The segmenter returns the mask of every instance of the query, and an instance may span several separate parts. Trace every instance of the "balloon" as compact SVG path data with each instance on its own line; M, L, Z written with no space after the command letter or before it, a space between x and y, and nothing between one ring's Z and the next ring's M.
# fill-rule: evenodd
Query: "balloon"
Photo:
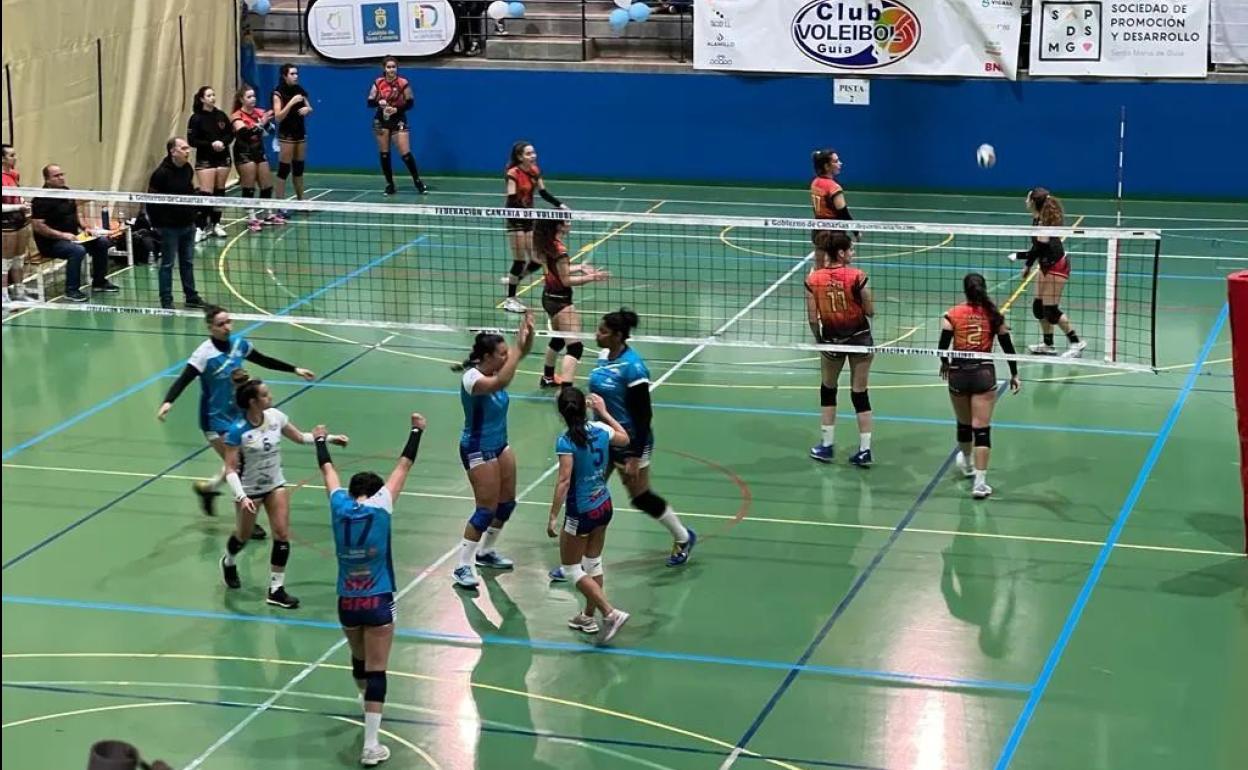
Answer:
M498 20L504 19L508 15L509 9L508 3L504 0L495 0L488 6L487 13L491 19Z
M251 10L258 15L266 15L270 9L270 0L255 0L252 6Z
M523 3L514 0L508 4L508 13L511 18L523 18L525 14L525 7Z
M630 19L635 22L644 22L651 16L651 10L649 6L643 2L636 2L631 5L628 10Z
M633 0L614 0L616 6L619 8L627 11Z
M624 30L629 21L629 12L622 8L617 8L612 10L609 16L609 24L612 30L616 32L620 32Z

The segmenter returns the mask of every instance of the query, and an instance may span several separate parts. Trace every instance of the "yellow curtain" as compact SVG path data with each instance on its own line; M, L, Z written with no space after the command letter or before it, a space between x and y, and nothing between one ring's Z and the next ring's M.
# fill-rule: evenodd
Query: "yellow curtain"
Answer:
M5 140L16 145L24 185L41 186L40 169L51 162L64 167L70 187L143 190L150 173L165 154L165 142L172 136L185 134L193 92L202 85L211 85L218 94L218 106L228 111L237 80L237 1L224 0L2 0L2 40L4 64L8 71L1 123Z

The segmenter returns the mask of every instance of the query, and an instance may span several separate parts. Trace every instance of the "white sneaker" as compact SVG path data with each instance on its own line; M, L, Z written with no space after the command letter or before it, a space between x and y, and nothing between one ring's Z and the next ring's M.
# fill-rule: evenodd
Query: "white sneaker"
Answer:
M1083 352L1087 347L1087 342L1081 340L1080 342L1072 343L1068 349L1061 356L1065 358L1080 358Z
M972 497L976 499L984 499L992 495L993 489L986 483L977 483L972 490Z
M527 307L515 297L508 297L504 302L502 307L505 311L513 313L522 314L527 311Z
M1029 345L1028 349L1030 353L1038 355L1052 355L1056 354L1056 350L1053 346L1043 343Z
M375 746L371 747L365 747L362 751L360 759L361 765L367 767L373 767L390 759L391 753L388 747L379 743Z
M224 238L228 236L228 234L224 227L220 223L216 223L213 227L212 231L212 235L219 238Z
M595 634L599 632L600 626L594 617L586 615L582 613L578 613L568 621L568 627L588 634Z
M959 451L956 457L956 463L957 467L964 477L974 477L974 469L973 464L967 456L963 452Z
M199 243L205 240L210 236L207 230L197 228L195 234L195 243Z
M630 614L620 609L616 609L604 618L603 632L601 642L605 643L609 642L630 618Z

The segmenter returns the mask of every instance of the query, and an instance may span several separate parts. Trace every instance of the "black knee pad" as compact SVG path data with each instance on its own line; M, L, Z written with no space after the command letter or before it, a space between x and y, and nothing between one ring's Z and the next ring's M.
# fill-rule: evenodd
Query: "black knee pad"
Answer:
M253 187L241 187L241 194L243 198L254 198L256 194L256 189Z
M387 683L386 673L383 669L382 671L370 671L366 672L364 677L366 684L364 698L365 702L373 702L384 703L386 697Z
M837 386L830 387L825 385L820 385L820 402L822 407L833 407L837 405Z
M579 361L582 357L584 352L584 346L581 341L577 340L567 346L567 354Z
M261 189L260 194L260 199L271 199L273 196L273 187L269 186Z
M215 187L213 193L213 195L223 197L226 193L226 188L222 187Z
M279 162L277 174L278 178L285 180L289 177L292 167L290 163L283 162Z
M272 546L271 565L279 567L285 567L288 562L290 556L291 548L289 541L280 540L274 539Z
M855 392L851 391L851 401L857 413L861 413L871 411L871 407L868 390L860 392Z
M363 680L366 678L365 663L364 659L352 657L352 674L354 679Z
M295 177L303 177L306 167L305 161L301 160L293 160L291 166L291 168Z
M1033 301L1032 309L1033 315L1037 320L1045 320L1045 307L1040 299L1036 297Z
M991 427L973 428L973 443L975 447L991 447Z
M548 343L548 348L557 353L565 348L565 339L558 337L551 337Z
M649 490L647 490L631 500L632 504L637 508L653 518L660 518L666 510L667 506L666 501L662 498Z
M227 551L233 556L235 556L242 551L248 541L238 539L235 535L231 534L227 541Z
M972 442L972 425L958 422L956 429L956 439L959 444L967 444Z
M1045 316L1045 320L1052 324L1057 324L1060 320L1063 314L1063 312L1058 305L1049 305L1044 307Z

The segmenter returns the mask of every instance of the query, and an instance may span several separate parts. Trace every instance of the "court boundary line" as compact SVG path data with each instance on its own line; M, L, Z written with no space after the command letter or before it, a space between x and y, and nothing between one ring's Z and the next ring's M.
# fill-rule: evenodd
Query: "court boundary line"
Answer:
M1081 589L1069 611L1067 618L1047 656L1029 697L1018 717L994 766L995 770L1006 770L1014 758L1032 718L1081 619L1085 608L1122 533L1165 447L1167 441L1179 419L1201 368L1209 356L1215 341L1220 336L1229 316L1229 304L1224 304L1205 340L1194 366L1188 375L1147 455L1144 460L1101 549L1091 567Z

